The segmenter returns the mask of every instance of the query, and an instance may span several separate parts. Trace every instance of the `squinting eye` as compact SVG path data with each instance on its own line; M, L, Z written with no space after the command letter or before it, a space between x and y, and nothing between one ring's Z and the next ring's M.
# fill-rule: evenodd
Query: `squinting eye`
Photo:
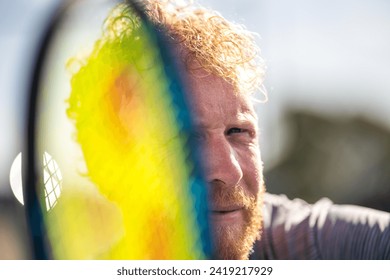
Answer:
M226 133L227 135L231 135L232 134L245 132L246 130L240 128L234 127L232 128L230 128Z

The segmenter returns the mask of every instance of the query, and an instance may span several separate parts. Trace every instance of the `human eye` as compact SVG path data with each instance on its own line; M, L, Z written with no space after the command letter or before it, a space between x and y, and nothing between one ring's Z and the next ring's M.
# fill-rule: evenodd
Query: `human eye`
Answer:
M226 135L230 136L230 135L242 133L246 133L247 131L247 130L242 128L236 127L231 127L233 128L229 128L226 132Z
M250 125L243 125L241 126L234 126L228 127L226 131L225 132L226 137L228 137L232 141L242 143L251 143L256 142L257 137L256 130L255 128Z

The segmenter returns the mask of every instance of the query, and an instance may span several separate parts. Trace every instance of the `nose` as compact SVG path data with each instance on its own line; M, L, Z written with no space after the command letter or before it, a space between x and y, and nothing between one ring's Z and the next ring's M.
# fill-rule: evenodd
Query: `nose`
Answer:
M227 186L232 187L236 186L241 179L243 175L241 167L234 149L230 144L227 139L223 136L217 137L212 137L205 142L203 148L204 152L203 155L204 157L206 170L205 171L207 181L212 184L217 183L221 183Z

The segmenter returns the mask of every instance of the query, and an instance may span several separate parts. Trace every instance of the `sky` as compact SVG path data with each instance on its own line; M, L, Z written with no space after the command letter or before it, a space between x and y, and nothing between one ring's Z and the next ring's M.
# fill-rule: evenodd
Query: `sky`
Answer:
M246 26L252 31L258 34L257 41L262 50L262 54L267 64L266 86L270 100L265 104L259 104L257 108L260 118L260 123L264 162L270 166L276 162L283 150L285 143L284 117L287 111L294 108L336 116L364 116L390 127L390 39L390 2L383 0L295 0L198 0L205 5L215 9L229 19ZM6 182L12 161L20 151L22 145L27 82L39 37L50 13L59 0L18 0L12 1L0 0L0 191L0 195L10 193Z
M7 183L9 171L13 160L21 150L24 128L26 92L28 77L31 70L33 59L33 54L36 50L39 37L42 33L43 24L47 19L48 12L52 10L56 1L50 0L31 0L33 1L20 0L12 1L0 0L0 106L0 195L10 193L9 186Z
M287 110L298 109L338 117L352 117L359 116L367 118L389 128L390 124L390 2L382 0L294 0L244 0L240 1L230 0L225 1L207 0L203 2L221 12L227 18L246 25L248 29L258 34L257 40L268 68L265 83L268 90L269 100L264 106L258 106L262 131L262 144L266 167L276 163L286 144L285 117Z

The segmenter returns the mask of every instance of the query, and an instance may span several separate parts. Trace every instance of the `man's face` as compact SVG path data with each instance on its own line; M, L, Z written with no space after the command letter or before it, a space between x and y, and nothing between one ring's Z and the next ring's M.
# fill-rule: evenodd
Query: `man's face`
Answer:
M205 173L209 188L210 208L210 219L215 250L215 257L221 259L243 259L247 258L255 240L259 237L261 226L261 209L264 190L262 172L262 166L258 142L258 136L257 117L249 96L235 94L232 86L222 79L203 70L197 70L188 75L190 93L190 105L195 118L196 136L200 142L203 158L205 162Z

